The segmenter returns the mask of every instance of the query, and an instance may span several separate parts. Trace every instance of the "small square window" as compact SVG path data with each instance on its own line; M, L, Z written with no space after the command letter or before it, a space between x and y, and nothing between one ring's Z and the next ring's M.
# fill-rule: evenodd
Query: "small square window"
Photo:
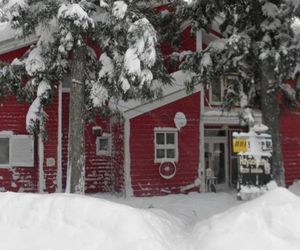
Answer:
M9 165L10 154L9 153L9 138L0 138L0 164L3 165Z
M99 141L99 150L102 151L108 151L109 149L109 145L108 138L100 138Z
M211 84L209 93L210 97L210 103L213 104L219 105L223 102L227 92L229 88L232 88L234 82L238 81L238 75L234 74L230 74L220 78L220 80L217 80L215 81ZM238 105L236 102L235 105Z
M173 128L158 128L160 129L155 129L155 162L172 161L178 161L178 151L177 134L177 130Z
M105 136L97 137L96 142L96 155L111 155L111 137L112 136L109 135Z

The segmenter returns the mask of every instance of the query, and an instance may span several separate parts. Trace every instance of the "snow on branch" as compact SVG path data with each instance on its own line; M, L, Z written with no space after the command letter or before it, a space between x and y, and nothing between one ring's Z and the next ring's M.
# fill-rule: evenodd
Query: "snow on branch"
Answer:
M39 73L44 72L46 68L44 60L41 55L41 48L39 47L37 47L32 50L31 51L25 61L25 67L27 72L29 76L33 76Z
M89 17L87 13L84 10L79 4L73 3L75 4L62 4L58 11L57 17L60 19L73 21L73 24L78 27L82 28L83 30L87 30L90 26L90 24L93 28L94 24L93 19Z
M129 44L124 56L124 69L119 79L121 83L122 88L125 93L130 89L130 81L138 81L141 88L145 83L150 83L153 79L152 73L149 69L153 67L156 61L156 50L155 46L157 41L156 32L153 27L150 23L146 18L142 18L132 23L129 29L127 38Z
M98 82L94 82L92 86L91 92L90 95L91 100L92 98L93 106L96 107L102 107L104 104L105 106L106 101L108 101L109 97L107 89L101 84Z
M124 1L115 1L113 5L112 13L114 17L115 16L118 19L123 19L125 16L128 6Z

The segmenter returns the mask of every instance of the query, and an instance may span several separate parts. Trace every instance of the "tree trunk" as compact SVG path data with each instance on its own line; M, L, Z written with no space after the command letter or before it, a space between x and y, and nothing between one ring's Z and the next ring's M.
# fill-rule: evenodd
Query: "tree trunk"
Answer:
M78 193L83 194L85 190L85 153L84 124L84 116L83 118L84 110L84 69L85 55L83 46L78 48L73 51L72 70L72 82L70 94L69 117L69 134L68 157L68 165L67 188L67 192L74 193Z
M283 164L281 144L280 131L280 108L277 97L277 92L274 88L276 81L274 73L274 67L269 63L264 61L261 67L262 71L261 84L261 100L262 118L263 122L269 129L268 133L272 134L273 151L272 158L272 167L273 177L279 186L285 186L284 168Z

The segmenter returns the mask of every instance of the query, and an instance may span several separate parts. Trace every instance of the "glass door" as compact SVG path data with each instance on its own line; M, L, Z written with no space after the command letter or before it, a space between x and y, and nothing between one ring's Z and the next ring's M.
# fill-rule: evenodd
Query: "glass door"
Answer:
M210 141L205 143L205 166L207 175L217 177L217 182L218 184L227 183L227 171L226 156L225 158L226 152L226 147L225 142L218 142Z
M206 182L210 179L216 179L216 184L219 189L227 189L229 186L230 181L229 181L228 158L228 148L227 131L222 129L218 130L219 129L205 129L205 144L204 142L205 150L204 154L205 156L205 166Z

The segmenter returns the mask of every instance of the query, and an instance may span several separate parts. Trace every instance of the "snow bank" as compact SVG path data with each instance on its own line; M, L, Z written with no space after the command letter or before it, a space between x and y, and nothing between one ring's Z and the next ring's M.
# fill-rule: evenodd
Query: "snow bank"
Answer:
M237 249L250 250L257 249L266 250L299 249L300 243L300 199L285 189L281 188L277 188L269 192L257 199L239 206L233 208L196 225L192 233L192 242L196 249L213 250L229 249L233 250Z
M239 203L233 200L234 195L224 194L210 194L173 195L164 197L120 199L115 197L114 200L144 208L139 209L98 198L74 195L62 194L45 195L13 193L0 193L0 231L1 249L10 250L36 250L40 249L51 250L97 250L102 249L113 250L134 249L177 250L224 250L247 249L266 250L299 249L300 243L300 199L286 189L277 188L256 199L233 208L207 219L203 218Z
M9 22L5 22L1 23L0 21L0 35L1 33L0 42L1 42L14 38L15 36L16 31L12 29L12 28Z
M216 193L201 193L193 192L188 194L172 194L164 196L150 197L127 197L129 198L118 197L108 194L97 194L94 196L104 199L118 203L128 205L136 208L147 209L158 209L163 210L179 218L184 221L186 225L194 225L194 223L207 219L215 214L223 212L228 209L242 203L236 199L236 195L222 192Z
M128 6L125 2L121 1L115 1L113 5L113 7L112 12L114 16L118 19L123 19L126 13Z
M290 191L295 194L295 195L300 196L300 181L298 181L300 180L296 181L288 188L289 190Z
M155 214L148 211L137 209L103 200L84 196L56 194L54 195L46 195L11 193L0 193L0 229L1 249L10 250L15 250L19 249L26 250L42 249L49 250L91 250L106 249L110 250L121 249L153 249L157 250L164 249L183 249L182 232L179 232L182 226L179 220L162 211Z

